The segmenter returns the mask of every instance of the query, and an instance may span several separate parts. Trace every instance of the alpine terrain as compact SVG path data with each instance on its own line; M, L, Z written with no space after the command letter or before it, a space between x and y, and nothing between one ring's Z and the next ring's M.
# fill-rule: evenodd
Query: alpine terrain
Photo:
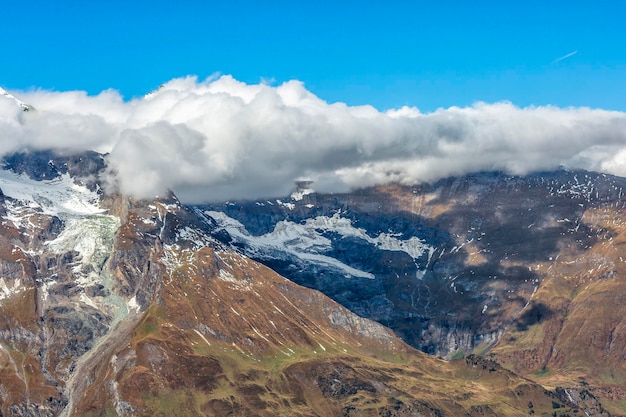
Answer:
M416 186L387 185L338 194L317 193L310 181L298 181L292 194L259 201L233 201L200 205L183 205L173 193L139 201L106 188L107 156L94 152L23 149L3 156L0 184L0 416L540 416L604 416L626 414L626 251L625 179L591 172L562 170L515 177L493 171ZM2 94L27 111L37 111L1 90Z

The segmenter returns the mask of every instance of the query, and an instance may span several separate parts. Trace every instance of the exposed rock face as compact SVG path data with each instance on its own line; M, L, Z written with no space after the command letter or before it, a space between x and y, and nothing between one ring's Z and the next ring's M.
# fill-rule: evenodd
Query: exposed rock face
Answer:
M444 180L434 184L412 187L390 185L342 194L295 193L292 197L249 202L231 202L198 207L215 237L269 266L299 284L318 289L356 313L389 326L407 342L425 352L449 358L472 352L483 354L491 352L519 372L548 381L550 371L556 378L565 371L574 385L580 376L600 389L615 393L626 373L623 354L626 341L624 290L624 253L621 245L625 218L624 199L626 179L581 171L559 171L516 178L494 172Z
M56 178L63 174L68 174L79 181L90 189L94 189L98 176L105 168L105 161L103 155L90 151L75 155L75 154L60 155L58 152L48 151L40 151L38 152L20 152L9 155L4 158L4 168L12 171L18 174L24 174L30 178L38 181L49 180Z
M10 170L0 171L0 396L0 414L20 416L148 416L159 415L362 416L551 415L555 404L566 414L577 408L600 409L581 389L563 388L580 400L572 402L506 370L492 360L472 356L464 361L447 362L414 350L383 325L357 315L355 311L391 325L409 341L430 339L434 350L476 346L479 336L489 344L507 337L500 334L513 325L520 333L553 316L550 305L539 304L540 272L529 271L534 282L528 282L515 254L524 253L523 245L508 250L509 258L501 265L486 251L487 265L471 263L470 242L455 250L459 239L471 239L439 224L456 224L484 244L490 222L473 231L456 212L445 217L411 213L402 206L402 198L414 196L411 189L378 189L345 196L323 196L302 192L282 210L260 210L257 219L251 221L258 235L275 229L266 219L283 220L279 245L253 247L221 222L229 220L205 209L183 207L173 195L152 201L133 201L120 196L102 194L97 181L105 162L99 155L61 156L44 153L15 155L6 159ZM320 292L300 286L241 253L250 249L263 261L306 284L324 284L335 299L344 300L349 310ZM510 272L515 287L498 287L486 296L483 292L491 282L476 271ZM549 248L561 249L583 237L577 231L592 231L591 225L581 225ZM504 313L482 312L484 301L497 299ZM515 347L497 354L506 360L526 352ZM620 347L617 330L610 342ZM511 288L520 293L506 299ZM314 209L317 217L305 216Z
M82 178L95 178L103 165L99 163L83 163L78 160L102 160L99 155L88 154L81 157L63 158L63 170L53 169L60 162L52 160L50 153L40 153L29 160L26 154L15 155L5 163L16 171L2 171L0 186L4 191L0 240L0 281L2 314L0 320L0 358L6 365L0 383L0 410L7 415L58 415L71 401L69 383L81 364L81 358L94 350L100 340L108 334L125 304L115 293L107 266L119 220L105 213L99 206L100 197L88 188L77 186L69 176L70 172Z
M115 409L119 415L229 415L291 416L384 415L457 415L465 410L471 415L475 400L463 397L474 384L484 385L490 393L487 405L494 408L494 415L506 415L526 408L527 401L519 401L512 386L529 384L502 370L484 374L472 364L460 362L449 364L416 352L379 324L358 317L320 293L298 286L265 267L229 249L202 233L202 224L194 222L190 212L175 202L147 204L149 217L141 205L128 207L127 221L120 229L117 240L154 233L143 228L152 220L159 229L155 261L164 271L153 300L134 329L128 342L122 343L104 359L102 369L93 372L94 382L74 409L79 415L98 414L107 409ZM556 398L532 383L528 393L545 411ZM514 385L496 383L494 379L515 379ZM503 397L516 406L501 406ZM97 387L108 387L108 399ZM473 375L471 384L465 381L466 375ZM449 398L450 392L459 398Z
M205 216L212 217L218 224L216 237L243 248L246 253L263 262L300 284L320 290L358 314L388 325L412 345L426 352L446 357L458 351L471 352L477 345L496 341L526 305L544 277L535 267L556 256L563 245L575 245L581 252L597 238L581 220L587 208L612 205L618 202L624 180L611 177L564 171L522 178L491 174L442 181L436 184L410 188L390 186L338 195L305 194L300 199L229 203L198 208Z

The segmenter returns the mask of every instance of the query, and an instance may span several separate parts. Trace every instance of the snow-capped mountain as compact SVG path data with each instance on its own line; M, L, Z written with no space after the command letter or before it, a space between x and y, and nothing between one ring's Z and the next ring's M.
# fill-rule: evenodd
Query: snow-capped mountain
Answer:
M34 110L32 106L23 102L2 88L0 86L0 98L5 98L10 100L20 107L25 111L29 111Z
M310 181L300 180L291 196L186 207L173 194L139 201L106 189L107 158L95 152L24 151L2 156L0 207L0 416L116 416L189 415L329 416L586 415L605 416L624 412L626 285L626 208L623 200L626 179L581 171L560 171L518 177L488 172L414 187L391 185L338 194L316 193ZM464 360L445 361L413 348L445 358ZM2 94L24 108L12 95Z
M384 326L357 315L320 293L297 285L244 255L249 254L293 272L316 270L349 291L364 284L362 294L380 287L382 273L388 269L410 281L427 282L438 250L430 236L403 219L387 222L358 214L352 203L336 208L342 197L306 193L299 198L245 205L259 209L256 224L235 221L235 212L244 206L229 202L230 211L184 206L173 195L143 202L104 192L98 179L107 162L100 154L59 155L52 152L25 152L6 156L0 176L0 272L0 410L3 415L32 416L117 415L124 416L170 414L174 406L178 415L371 415L458 415L486 405L497 415L516 415L528 409L529 400L535 410L550 410L555 404L569 411L583 406L598 409L599 404L583 399L577 387L554 393L505 370L492 360L469 355L466 361L444 362L410 348ZM373 263L349 253L368 246ZM478 388L482 393L480 403L464 396ZM275 223L267 222L268 213L288 215Z
M408 343L426 352L449 358L471 353L487 353L529 377L551 368L561 378L564 374L591 380L599 368L623 375L626 371L620 356L626 347L626 335L622 330L626 311L625 292L626 255L620 246L626 214L626 179L597 173L561 170L518 177L497 173L485 173L443 180L434 184L411 187L391 185L334 195L316 193L255 201L233 201L194 208L212 223L214 236L296 282L321 291L358 314L389 326ZM607 383L595 381L606 391L621 398L619 382ZM579 344L578 340L581 328L594 337L592 344ZM581 358L588 358L575 375L569 371ZM539 331L542 337L529 335Z

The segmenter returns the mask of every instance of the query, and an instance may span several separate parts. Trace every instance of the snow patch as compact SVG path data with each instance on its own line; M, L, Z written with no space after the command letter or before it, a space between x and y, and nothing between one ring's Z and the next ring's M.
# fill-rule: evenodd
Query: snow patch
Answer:
M297 201L301 201L305 195L308 195L314 193L313 189L308 188L306 189L300 189L294 192L290 196L292 200Z
M84 293L81 293L79 299L79 301L94 308L98 310L99 309L96 305L93 300Z
M314 230L302 225L287 221L282 221L276 224L273 232L260 236L252 236L245 228L243 224L221 212L207 211L204 213L211 217L230 234L233 239L245 245L247 254L252 257L258 256L262 258L273 252L283 251L303 260L333 267L342 271L348 276L372 279L376 277L373 274L353 268L332 257L320 254L332 248L331 241Z
M335 232L344 237L355 237L366 241L376 246L378 249L390 251L401 251L406 253L415 260L421 257L425 251L431 252L434 249L415 236L406 240L397 239L402 235L398 233L382 233L373 238L368 235L364 229L354 227L350 219L340 217L340 210L331 217L323 216L319 216L313 219L307 219L304 228L310 229Z
M203 233L195 229L188 227L184 227L178 231L176 238L177 241L182 240L187 241L193 243L195 249L210 246L215 242L215 240Z
M333 216L319 216L312 219L308 219L302 224L286 221L277 222L272 232L259 236L253 236L248 232L243 224L222 212L206 211L205 214L211 217L223 228L228 232L235 241L244 244L246 252L249 256L263 258L277 251L285 252L302 260L334 267L345 272L349 276L368 278L374 278L373 274L353 268L338 260L324 254L332 249L332 242L322 234L326 232L334 232L343 237L350 237L363 240L375 246L380 250L393 251L400 251L406 253L415 261L427 253L430 258L435 249L416 237L403 240L399 233L381 233L375 237L369 236L364 229L354 227L350 219L341 217L341 211L336 212ZM286 204L276 200L280 204Z
M285 203L280 200L276 200L277 203L281 206L283 206L289 209L290 210L294 210L295 208L295 204L291 203Z
M226 270L220 269L219 274L219 278L223 281L234 283L236 283L238 282L234 276Z
M17 294L26 290L27 288L23 286L20 278L13 280L13 285L9 286L6 282L4 278L0 278L0 301L11 297Z
M42 282L41 291L43 298L44 301L46 301L48 297L49 293L49 288L53 287L57 284L57 280L50 280Z
M136 314L140 312L140 306L137 301L136 298L136 296L134 296L128 301L127 305L130 312L130 310L135 310Z

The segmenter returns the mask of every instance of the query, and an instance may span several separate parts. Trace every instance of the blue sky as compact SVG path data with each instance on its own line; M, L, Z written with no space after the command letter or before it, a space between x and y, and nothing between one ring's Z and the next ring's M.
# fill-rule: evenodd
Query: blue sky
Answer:
M301 80L308 89L326 101L372 105L381 110L407 105L428 112L440 107L467 106L477 101L494 102L506 100L520 106L536 105L583 106L626 111L626 7L622 1L554 1L550 2L458 1L419 2L399 1L290 2L145 1L125 2L47 1L35 1L2 3L0 85L9 90L37 88L59 90L85 90L91 95L112 87L128 99L144 94L173 78L195 73L202 79L216 73L229 74L241 81L254 84L262 80L278 84L291 79Z

